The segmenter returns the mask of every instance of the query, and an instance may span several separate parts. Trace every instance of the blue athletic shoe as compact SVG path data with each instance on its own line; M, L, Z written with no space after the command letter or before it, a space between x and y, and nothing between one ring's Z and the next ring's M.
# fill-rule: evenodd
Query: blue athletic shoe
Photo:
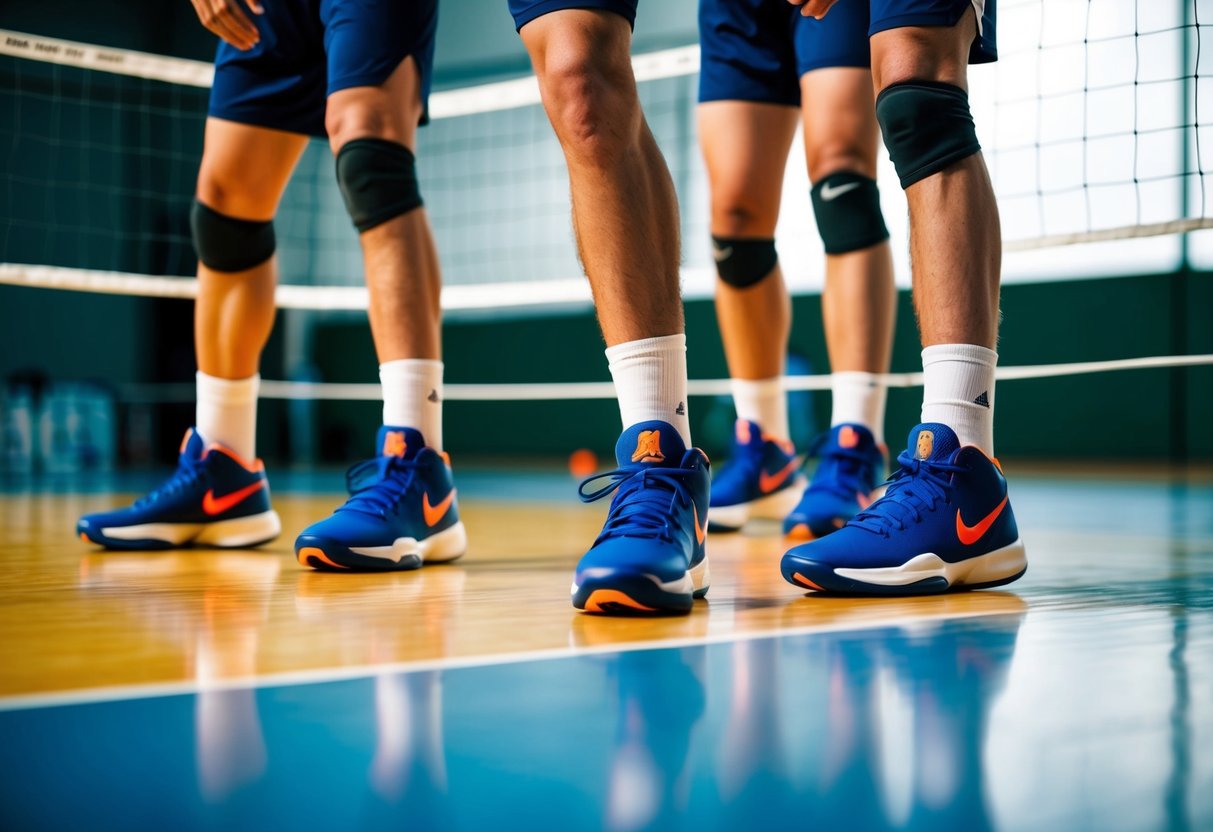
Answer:
M810 483L799 503L784 519L784 534L793 539L811 540L822 537L837 530L872 502L871 494L882 477L885 463L885 451L875 440L870 430L861 425L841 424L816 439L809 454L820 459Z
M886 494L836 532L824 538L793 548L782 557L781 570L785 579L798 586L818 591L878 595L916 595L1003 585L1018 579L1026 570L1025 551L1008 498L1007 483L997 463L974 446L960 447L954 431L941 424L930 423L917 426L909 434L909 448L898 457L901 468L890 479Z
M709 573L705 546L710 487L710 463L701 450L687 450L674 426L662 421L648 421L632 426L621 435L616 448L618 469L586 479L578 490L584 503L598 500L617 490L602 532L577 566L572 589L573 606L588 612L623 614L650 613L688 613L695 598L704 597L709 587ZM587 485L606 479L608 484L587 492Z
M295 542L296 557L302 565L321 570L406 570L419 568L424 562L442 562L456 559L466 553L467 539L455 500L455 489L447 456L425 446L423 436L412 428L383 426L377 437L379 457L354 465L346 474L351 497L333 515L304 529Z
M709 530L726 532L737 531L752 517L780 520L795 506L805 486L805 479L796 473L800 463L791 444L764 436L756 423L739 419L736 423L733 449L730 461L712 483Z
M259 545L275 538L281 531L279 516L271 509L268 483L262 462L246 463L225 447L207 444L192 427L186 434L180 450L178 468L169 480L127 508L84 516L78 521L77 532L81 538L112 549L141 550L177 548L195 544L208 546L241 548Z

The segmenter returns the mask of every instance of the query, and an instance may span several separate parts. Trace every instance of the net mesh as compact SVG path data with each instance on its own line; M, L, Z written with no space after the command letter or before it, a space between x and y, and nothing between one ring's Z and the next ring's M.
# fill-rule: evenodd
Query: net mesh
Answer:
M1208 60L1201 60L1202 35L1213 15L1210 0L1003 0L999 8L1000 62L973 68L971 99L1000 204L1005 236L1011 249L1181 232L1213 224L1207 197L1209 146ZM3 32L0 59L0 107L12 116L0 122L5 221L0 237L0 262L153 275L191 275L195 265L188 235L188 209L201 148L210 68L191 62L79 47L77 58L37 37ZM420 135L421 180L449 286L553 284L580 276L568 214L568 185L562 156L530 79L439 93L431 103L436 119ZM695 140L697 51L694 46L638 58L641 100L679 191L688 289L695 294L695 275L710 276L706 179ZM360 250L334 183L332 157L323 142L312 142L291 182L276 222L285 284L355 286L361 283ZM793 152L779 240L789 282L796 288L813 288L821 278L804 172ZM882 162L884 202L897 250L905 250L905 203L887 162Z

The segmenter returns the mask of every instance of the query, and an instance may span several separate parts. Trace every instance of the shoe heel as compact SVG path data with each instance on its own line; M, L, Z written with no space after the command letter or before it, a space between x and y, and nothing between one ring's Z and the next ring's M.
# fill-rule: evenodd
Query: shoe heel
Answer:
M281 520L275 511L270 510L254 515L211 523L204 525L193 542L197 544L206 545L222 548L243 548L263 544L277 537L281 531Z

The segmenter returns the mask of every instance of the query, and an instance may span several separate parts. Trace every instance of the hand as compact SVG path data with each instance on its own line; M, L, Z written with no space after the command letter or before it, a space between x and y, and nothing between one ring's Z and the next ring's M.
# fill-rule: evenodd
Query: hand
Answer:
M237 49L247 50L257 45L260 39L259 33L244 7L256 15L261 15L265 11L258 0L191 0L200 21L206 28Z
M802 16L819 19L823 18L830 9L838 0L787 0L794 5L801 6L800 12Z

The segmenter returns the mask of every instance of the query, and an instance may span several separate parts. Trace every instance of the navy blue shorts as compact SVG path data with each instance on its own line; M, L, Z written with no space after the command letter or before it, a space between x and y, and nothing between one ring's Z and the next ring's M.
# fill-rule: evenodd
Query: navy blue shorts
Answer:
M326 135L324 123L327 96L346 88L381 85L404 59L411 55L417 63L422 86L423 124L429 120L426 107L431 84L438 0L266 0L263 15L250 15L261 35L260 43L246 53L221 41L218 49L209 108L210 116L245 124L321 137Z
M516 30L520 30L525 24L539 17L552 12L570 9L596 9L614 12L624 17L634 27L638 0L509 0L509 9L515 23Z
M699 101L736 100L800 106L800 77L815 69L838 67L870 68L869 37L879 31L907 26L954 26L974 0L839 0L822 20L804 17L786 0L700 0L699 13L701 52ZM994 0L986 0L981 34L974 44L970 60L975 63L995 60L994 21Z

